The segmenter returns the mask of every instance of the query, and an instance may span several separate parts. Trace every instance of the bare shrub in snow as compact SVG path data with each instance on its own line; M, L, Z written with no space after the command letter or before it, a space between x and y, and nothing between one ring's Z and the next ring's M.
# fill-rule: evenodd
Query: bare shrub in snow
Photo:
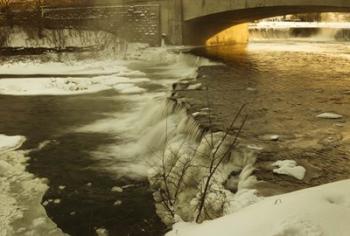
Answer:
M193 138L184 138L185 135L178 131L178 135L168 135L168 125L165 125L166 133L163 150L157 154L161 162L161 166L155 167L153 171L149 177L151 185L156 191L154 197L158 214L166 224L172 224L180 220L201 222L207 219L211 219L219 217L232 210L240 207L236 205L246 205L234 198L234 193L228 190L225 186L228 181L237 183L235 187L236 190L250 187L256 180L252 175L255 159L252 155L238 149L238 138L245 123L246 117L242 117L242 113L244 106L237 112L228 128L223 132L212 132L210 130L200 136L199 140L193 141ZM231 177L233 172L239 175ZM211 123L210 113L209 115L209 123ZM185 129L192 130L192 126ZM178 126L187 126L182 124Z

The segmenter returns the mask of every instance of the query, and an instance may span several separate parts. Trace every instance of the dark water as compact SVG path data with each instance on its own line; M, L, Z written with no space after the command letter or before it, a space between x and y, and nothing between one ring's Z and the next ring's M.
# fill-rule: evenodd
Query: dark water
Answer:
M215 47L197 50L193 53L223 62L223 64L208 67L204 66L199 69L199 81L209 90L201 91L182 92L181 95L186 97L192 104L193 113L207 106L207 97L209 97L213 113L212 121L217 128L222 130L229 126L235 113L243 104L247 104L243 113L249 116L241 134L242 144L247 145L253 144L259 146L262 150L258 155L255 174L259 180L265 181L266 186L257 186L260 193L264 195L278 194L349 178L350 174L349 161L349 141L350 127L349 123L350 89L350 42L320 41L313 39L308 40L271 40L252 42L247 46ZM278 160L295 160L307 169L305 179L301 181L288 177L273 174L270 168L271 164ZM337 120L321 119L316 116L327 112L341 114L342 118ZM267 135L279 135L279 140L271 141L262 138Z
M72 132L74 128L89 124L106 117L106 113L127 111L135 104L125 99L117 100L118 93L114 91L106 91L101 93L75 96L0 96L0 132L9 135L19 134L26 136L28 141L24 144L24 148L36 148L41 142L49 140L51 142L43 148L30 153L28 171L39 177L48 178L49 189L45 195L43 202L51 200L45 207L50 218L66 233L73 236L83 236L96 235L96 228L106 228L111 236L141 235L150 236L163 235L165 228L156 214L151 191L146 180L132 180L126 176L117 178L109 172L95 168L100 162L90 154L101 145L116 144L121 141L114 135L106 133L86 133ZM123 186L131 185L121 193L111 191L113 186ZM148 89L157 90L160 86L149 86ZM114 206L115 201L122 201L122 205ZM62 200L59 204L52 203L56 199ZM64 185L64 189L58 187Z

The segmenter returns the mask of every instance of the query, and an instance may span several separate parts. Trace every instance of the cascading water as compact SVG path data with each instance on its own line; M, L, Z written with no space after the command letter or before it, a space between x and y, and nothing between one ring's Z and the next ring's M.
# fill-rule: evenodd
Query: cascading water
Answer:
M149 232L155 230L152 235L160 235L163 227L154 216L153 204L149 204L149 198L146 182L150 183L158 214L166 224L171 224L180 219L192 221L194 217L201 188L207 175L205 167L209 165L207 158L195 150L210 153L218 140L222 137L222 133L215 133L216 140L211 146L204 142L208 136L187 109L189 104L175 96L170 96L172 85L179 80L183 89L201 89L201 85L196 82L198 66L213 64L207 60L199 57L172 52L169 48L149 48L142 44L123 45L117 40L111 39L107 49L93 54L95 59L91 59L91 54L48 54L4 59L1 70L7 78L0 80L0 92L5 98L3 106L11 104L22 109L26 122L12 110L8 113L16 119L7 119L7 115L2 115L3 132L13 132L13 126L17 126L16 132L25 135L29 141L30 148L28 166L29 171L47 179L48 186L44 183L38 194L44 195L42 203L45 207L48 214L63 231L75 235L88 234L106 230L112 233ZM207 198L220 197L213 205L205 203L211 215L217 217L235 208L239 208L236 203L244 204L236 196L240 196L250 185L242 182L253 183L255 178L251 176L254 155L237 150L231 159L215 176ZM81 34L67 31L61 34L65 41L58 40L59 44L46 42L35 39L34 41L18 42L11 35L6 42L8 46L42 46L55 47L73 44ZM170 174L181 184L179 188L169 188L172 216L159 199L165 182L159 182L158 176L174 167ZM34 222L41 222L32 215L26 215L18 221L25 228L23 232L31 230L36 233L49 234L48 229L38 224L28 226ZM117 218L121 215L134 215L132 219L123 217L117 222L111 222L108 217ZM44 107L50 112L32 114L32 109ZM66 172L58 175L53 163L58 163ZM39 126L36 132L29 132L39 123L46 127L42 131ZM112 47L116 47L116 55L108 55ZM21 29L14 29L13 35L22 34ZM103 34L96 33L96 41L102 38ZM178 179L184 168L189 171L184 175ZM120 232L121 224L129 227ZM245 191L249 195L254 196L254 191ZM94 44L94 39L83 45ZM110 189L125 190L116 193ZM80 115L83 107L86 115ZM37 209L42 209L40 205L36 202ZM133 213L134 209L138 210L140 214ZM49 144L42 147L41 142ZM63 233L57 229L58 236ZM83 37L92 35L83 33ZM20 194L16 200L22 199ZM39 75L40 79L32 78Z
M350 16L348 14L336 13L322 13L320 16L321 22L327 22L329 25L325 28L312 28L309 24L316 23L318 22L314 22L286 21L284 18L278 18L271 20L262 20L263 25L268 25L268 27L259 26L259 22L249 25L251 26L249 31L250 35L250 39L253 41L259 41L272 39L279 40L293 39L294 40L304 40L327 41L347 41L349 38L349 28L342 29L338 29L337 25L332 25L332 23L343 23L346 25L347 20ZM283 23L283 25L279 25L278 23Z

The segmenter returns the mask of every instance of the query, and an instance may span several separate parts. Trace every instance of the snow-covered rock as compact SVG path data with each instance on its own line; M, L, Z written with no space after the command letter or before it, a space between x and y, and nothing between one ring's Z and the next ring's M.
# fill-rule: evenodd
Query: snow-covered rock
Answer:
M220 218L215 220L205 222L201 224L189 223L179 223L175 224L172 231L167 234L167 236L211 236L215 235L224 236L322 236L348 236L350 233L350 226L349 222L350 216L350 180L346 180L330 184L277 196L267 198L257 203L232 214Z
M279 168L274 169L273 172L279 174L291 176L295 178L300 180L304 179L306 171L304 167L300 166L297 165L296 161L292 160L285 160L281 161L278 161L272 164L272 166L277 167Z

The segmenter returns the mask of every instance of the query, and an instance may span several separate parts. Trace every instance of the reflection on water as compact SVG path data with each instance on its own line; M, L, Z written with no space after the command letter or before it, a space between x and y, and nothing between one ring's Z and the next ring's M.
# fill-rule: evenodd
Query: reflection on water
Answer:
M247 49L248 45L243 43L241 44L228 45L216 46L212 46L203 48L195 49L192 52L197 55L209 57L212 59L220 61L237 61L244 60L245 57L246 59L247 53Z
M350 99L350 43L309 41L277 40L269 40L251 43L246 47L212 47L204 49L197 49L195 54L221 60L225 64L208 67L199 68L199 81L209 89L205 91L193 91L181 94L193 102L193 113L206 106L207 96L211 100L214 117L213 122L218 128L229 127L233 115L243 104L247 104L245 112L249 117L241 135L242 141L248 144L253 144L263 148L264 152L260 160L259 167L264 165L268 166L270 161L275 161L281 159L292 159L302 162L304 166L318 169L317 178L296 184L275 176L266 169L259 169L256 173L259 179L265 180L272 184L265 194L281 193L350 177L350 170L348 164L344 165L344 155L350 155L348 150L350 130L348 123ZM343 119L335 120L317 119L317 115L325 112L332 112L343 115ZM261 139L264 135L275 134L281 138L276 142L269 142ZM326 169L326 173L319 171Z
M245 23L243 24L235 25L213 36L209 39L206 41L206 45L209 46L224 45L243 44L248 42L249 38L249 32L248 25L249 24Z

